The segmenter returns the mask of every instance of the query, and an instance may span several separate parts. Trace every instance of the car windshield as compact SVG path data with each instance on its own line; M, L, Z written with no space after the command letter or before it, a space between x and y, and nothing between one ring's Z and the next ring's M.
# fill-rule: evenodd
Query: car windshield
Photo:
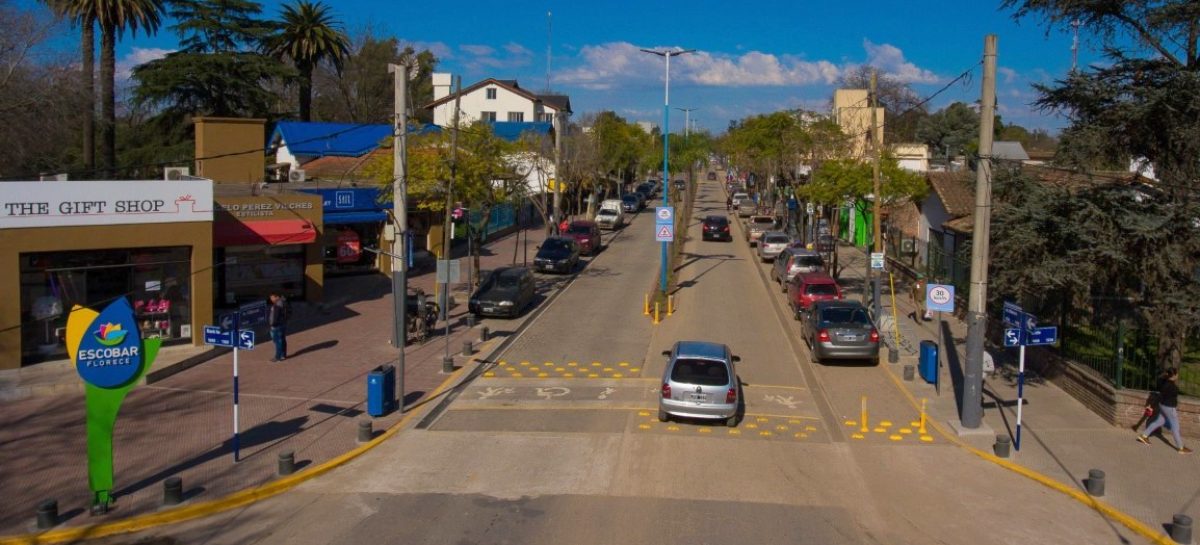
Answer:
M772 244L786 244L791 240L785 235L770 235L765 237L764 238L764 242Z
M671 376L671 380L679 383L709 386L719 386L729 384L728 371L724 362L712 360L696 359L679 359L675 363Z
M821 314L821 321L826 323L835 324L854 324L869 325L871 321L864 308L858 307L834 307L824 309Z
M564 253L569 252L570 248L569 244L567 241L555 239L548 239L543 243L542 250L544 251L556 253Z
M567 232L570 234L590 234L591 230L590 226L586 225L574 224L569 226Z
M813 295L836 295L836 286L833 284L810 284L806 286L805 294Z
M774 224L774 219L770 217L756 217L752 220L754 224L763 225Z
M600 211L599 211L598 215L603 216L616 216L617 214L618 213L614 210L610 209L604 209Z

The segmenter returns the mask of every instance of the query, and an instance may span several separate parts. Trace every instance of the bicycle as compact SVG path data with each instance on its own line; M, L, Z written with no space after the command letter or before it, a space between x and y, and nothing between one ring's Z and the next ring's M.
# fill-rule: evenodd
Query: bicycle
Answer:
M407 337L421 344L427 341L436 324L441 309L436 302L429 300L422 289L411 289L407 301Z

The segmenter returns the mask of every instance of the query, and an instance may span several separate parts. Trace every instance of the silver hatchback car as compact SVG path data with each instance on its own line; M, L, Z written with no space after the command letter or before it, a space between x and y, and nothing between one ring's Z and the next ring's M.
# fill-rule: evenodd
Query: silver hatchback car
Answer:
M734 427L738 424L739 382L733 364L740 361L739 357L731 354L729 347L723 344L699 341L678 341L672 349L662 353L669 358L662 378L658 417L664 423L672 416L676 417L723 420L727 426Z
M777 256L769 274L772 280L778 282L783 292L787 292L787 284L799 274L805 274L824 271L825 264L823 259L818 253L801 248L791 247L784 250Z
M760 261L764 263L774 261L792 242L791 237L782 231L766 231L761 237L757 249L757 253Z

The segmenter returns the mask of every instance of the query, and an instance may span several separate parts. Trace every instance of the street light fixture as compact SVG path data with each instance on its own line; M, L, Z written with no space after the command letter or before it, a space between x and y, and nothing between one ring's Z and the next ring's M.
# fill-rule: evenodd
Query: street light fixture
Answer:
M662 133L663 141L662 197L662 206L668 206L669 178L668 160L669 156L669 74L671 57L695 52L695 49L681 50L661 50L641 49L641 51L665 58L664 101L664 117ZM668 243L664 241L661 246L660 290L665 294L667 290Z

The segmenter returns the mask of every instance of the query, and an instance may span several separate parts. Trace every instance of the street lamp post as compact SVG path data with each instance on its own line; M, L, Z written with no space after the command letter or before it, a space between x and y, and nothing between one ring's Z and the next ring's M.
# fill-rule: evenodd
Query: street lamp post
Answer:
M664 117L662 133L663 141L662 197L662 206L668 206L669 178L669 168L668 164L669 152L669 79L671 57L694 52L695 50L660 50L640 49L644 52L664 57L665 61L664 100ZM665 294L667 290L668 243L664 241L661 246L660 291Z

